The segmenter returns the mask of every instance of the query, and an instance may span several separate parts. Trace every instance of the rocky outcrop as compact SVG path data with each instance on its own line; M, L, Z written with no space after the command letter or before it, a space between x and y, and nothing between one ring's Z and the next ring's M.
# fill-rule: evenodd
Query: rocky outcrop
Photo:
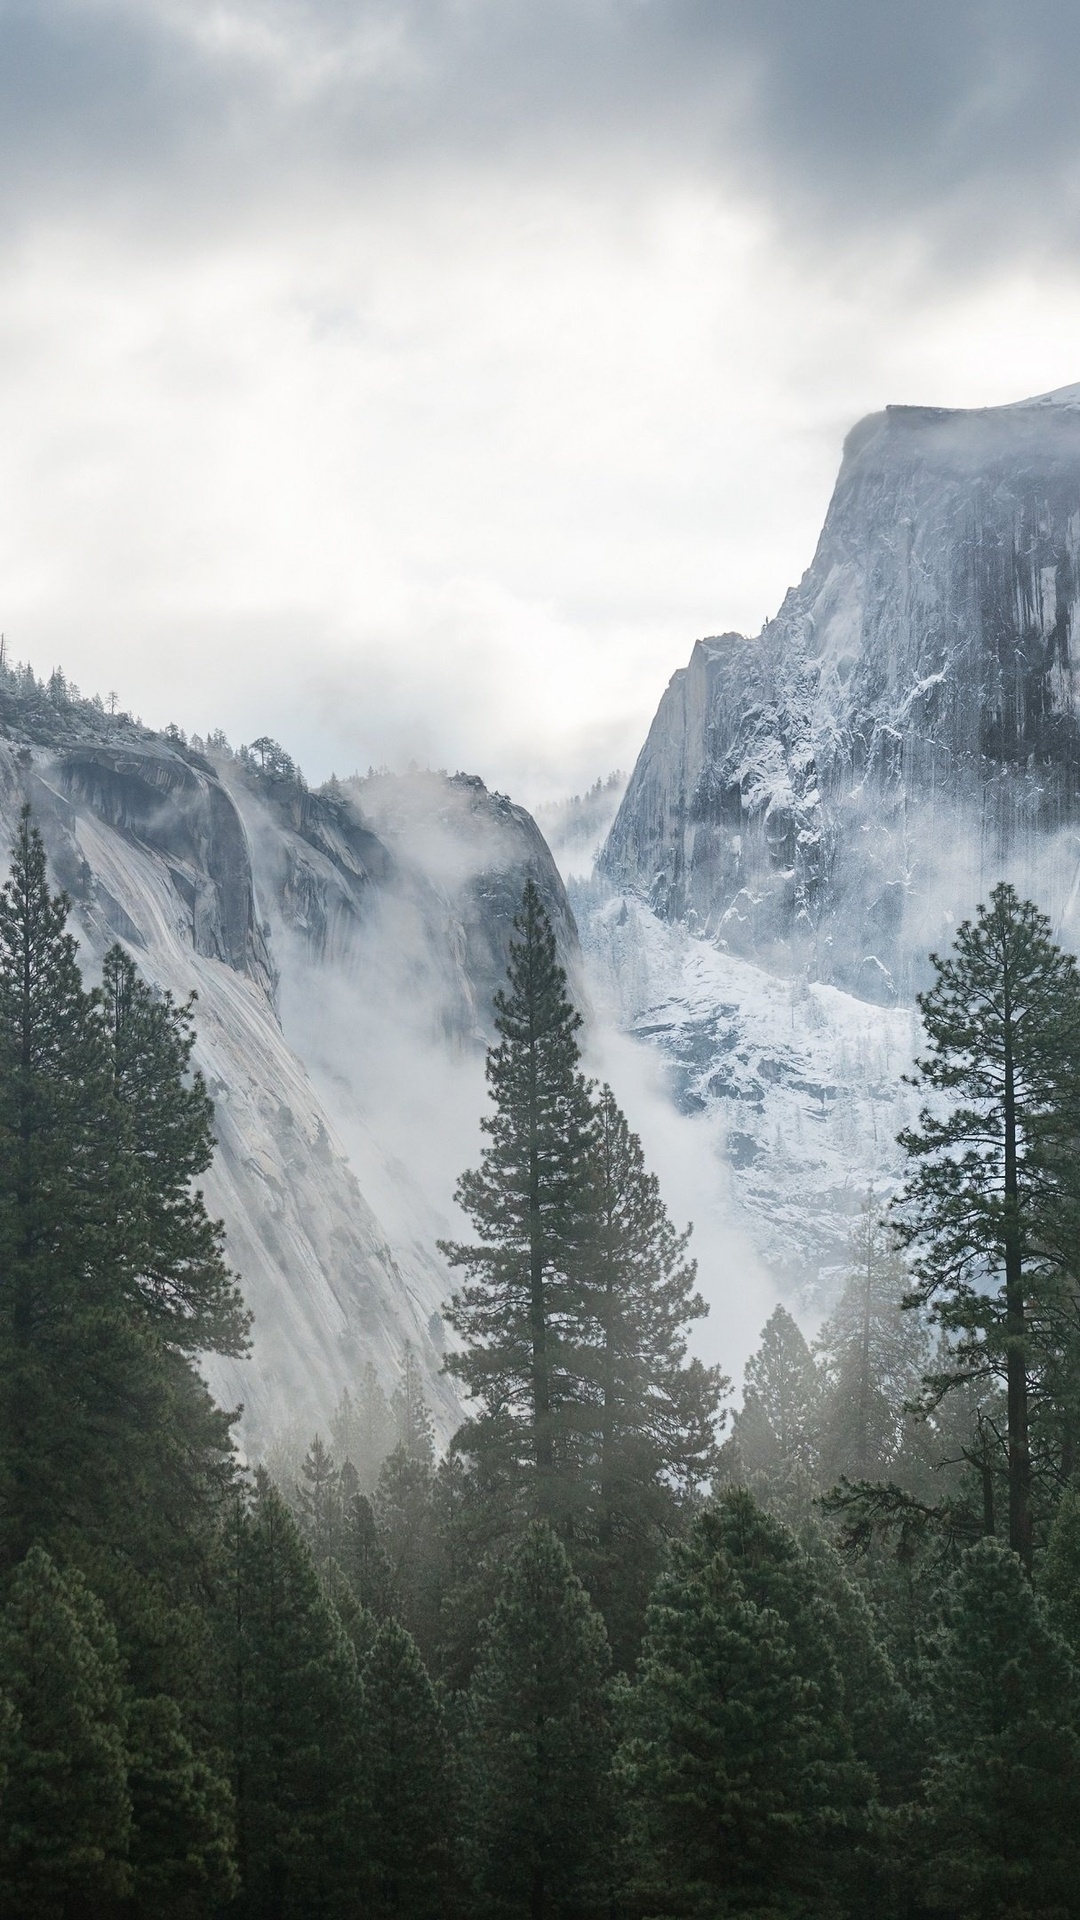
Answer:
M648 899L654 910L783 972L805 973L880 1000L909 997L921 979L926 949L947 934L952 915L1007 871L1060 915L1069 913L1077 863L1067 840L1080 808L1080 388L1012 407L968 412L896 406L853 429L813 564L756 640L730 633L700 642L666 691L601 857L607 879Z
M70 893L89 973L115 938L128 945L145 977L182 1000L196 990L197 1058L214 1100L218 1150L206 1183L208 1205L226 1222L228 1249L255 1314L254 1355L246 1362L208 1361L208 1377L225 1403L245 1405L245 1436L254 1447L282 1426L314 1426L369 1359L391 1387L407 1339L425 1362L438 1427L445 1435L459 1417L450 1383L440 1375L442 1306L451 1285L434 1243L446 1226L453 1179L470 1149L482 1096L480 1063L516 908L527 874L543 888L567 965L579 967L576 929L553 861L529 816L473 779L420 775L310 793L298 778L264 777L250 759L196 752L183 743L60 699L51 739L48 700L18 700L7 680L7 737L0 736L0 831L10 843L19 807L28 798L45 839L54 878ZM462 1085L469 1123L453 1130L453 1162L434 1165L423 1127L434 1104L441 1129ZM378 1106L388 1086L414 1128L405 1153L394 1153Z

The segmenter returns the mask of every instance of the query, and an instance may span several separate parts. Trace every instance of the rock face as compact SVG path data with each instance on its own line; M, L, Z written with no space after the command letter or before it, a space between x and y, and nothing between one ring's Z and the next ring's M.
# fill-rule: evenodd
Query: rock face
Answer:
M923 978L927 948L948 935L950 915L1007 872L1058 915L1068 912L1077 870L1072 840L1080 806L1080 387L1014 406L977 412L894 406L853 429L812 566L756 640L732 633L700 642L665 694L601 857L609 881L648 899L654 910L775 969L833 982L882 1003L909 998Z
M30 800L56 879L70 894L89 975L112 940L122 940L148 980L184 999L196 989L197 1060L214 1099L218 1151L205 1185L208 1205L227 1225L228 1250L256 1319L252 1359L207 1362L209 1381L225 1404L245 1403L244 1435L255 1448L284 1425L314 1426L369 1359L391 1387L407 1339L426 1363L438 1429L445 1435L459 1415L449 1383L440 1377L440 1309L450 1285L434 1241L445 1230L454 1174L469 1162L482 1100L481 1052L490 1028L492 992L504 973L511 923L526 877L535 879L549 906L566 965L579 967L576 928L554 865L531 817L472 778L428 775L363 782L315 793L225 754L205 754L56 692L51 702L7 673L0 691L0 830L9 844L20 805ZM447 1134L453 1159L433 1161L430 1140ZM382 1122L384 1098L398 1114L398 1136Z

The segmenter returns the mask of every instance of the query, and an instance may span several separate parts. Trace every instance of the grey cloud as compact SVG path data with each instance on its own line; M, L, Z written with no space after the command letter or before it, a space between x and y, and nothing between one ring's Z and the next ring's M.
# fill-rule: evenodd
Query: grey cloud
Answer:
M1064 0L888 0L572 0L290 0L210 6L185 0L10 0L0 7L0 151L9 219L53 197L129 195L138 204L184 211L268 194L281 181L349 177L371 165L432 158L467 161L504 153L540 167L635 153L648 164L730 172L780 212L859 228L880 220L961 219L1014 240L1018 221L1063 237L1076 216L1073 180L1080 149L1073 99L1080 58L1080 11Z

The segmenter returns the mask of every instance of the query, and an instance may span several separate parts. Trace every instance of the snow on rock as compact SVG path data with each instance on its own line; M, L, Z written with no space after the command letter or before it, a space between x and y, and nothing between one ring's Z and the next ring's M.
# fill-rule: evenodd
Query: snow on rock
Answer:
M738 1222L771 1272L809 1307L828 1304L846 1254L851 1223L872 1190L882 1203L896 1185L902 1157L896 1145L897 1130L915 1111L915 1094L902 1085L918 1044L919 1025L913 1009L869 1004L829 985L782 979L694 934L678 923L663 923L635 896L616 896L580 913L581 934L593 999L624 1031L658 1048L666 1061L671 1098L680 1112L715 1114L723 1124Z
M970 411L895 406L860 423L849 435L837 484L812 566L756 640L732 633L700 641L664 696L600 859L609 883L647 899L654 909L781 973L805 973L882 1003L909 1000L926 977L926 953L1004 872L1041 901L1075 940L1080 811L1080 415L1074 388L1011 407Z

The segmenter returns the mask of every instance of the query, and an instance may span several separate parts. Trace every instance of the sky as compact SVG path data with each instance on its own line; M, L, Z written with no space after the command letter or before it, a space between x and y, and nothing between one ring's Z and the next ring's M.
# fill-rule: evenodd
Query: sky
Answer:
M849 427L889 402L990 406L1080 380L1080 8L1063 0L411 0L0 0L0 624L10 654L120 700L149 724L278 737L314 780L375 764L462 767L530 804L632 764L664 686L700 634L757 629L809 563Z

